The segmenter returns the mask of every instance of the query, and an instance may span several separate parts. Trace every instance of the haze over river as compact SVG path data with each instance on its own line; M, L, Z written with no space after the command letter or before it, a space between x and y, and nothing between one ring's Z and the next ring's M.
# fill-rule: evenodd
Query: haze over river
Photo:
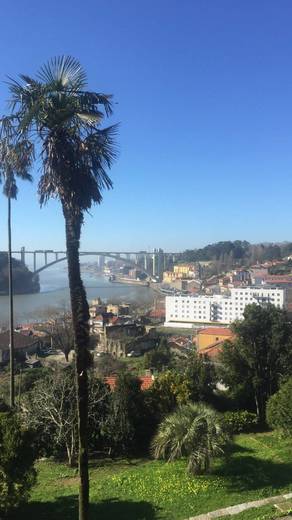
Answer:
M14 317L15 324L32 321L42 320L48 310L70 308L70 303L67 273L63 266L58 268L49 268L40 273L41 292L36 294L19 295L15 295L14 300ZM87 296L89 301L98 297L105 301L115 301L134 303L151 303L153 300L153 292L150 288L139 286L132 286L124 284L109 283L108 279L100 275L92 275L84 271L82 277L86 288ZM0 296L0 324L8 324L9 310L9 302L7 296Z

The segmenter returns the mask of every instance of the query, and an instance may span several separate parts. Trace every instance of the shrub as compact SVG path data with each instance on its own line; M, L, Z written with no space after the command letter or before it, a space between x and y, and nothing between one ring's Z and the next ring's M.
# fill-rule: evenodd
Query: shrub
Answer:
M202 403L198 404L188 403L177 408L174 413L167 416L160 425L157 433L152 442L152 453L155 459L164 459L171 461L184 457L188 457L188 472L198 474L206 472L210 468L211 461L214 457L224 453L224 447L228 439L221 425L220 417L218 413L210 407Z
M269 399L267 407L267 422L269 426L280 431L281 432L290 436L292 436L292 376L288 381L282 384L278 392L276 393Z
M245 410L240 410L232 412L230 411L224 413L222 419L222 423L225 429L231 434L247 433L255 431L257 427L258 423L258 419L256 414L249 412Z
M33 439L30 431L22 429L21 425L17 416L11 412L2 412L0 415L0 513L5 514L11 509L17 506L28 498L29 492L31 487L35 481L34 458Z

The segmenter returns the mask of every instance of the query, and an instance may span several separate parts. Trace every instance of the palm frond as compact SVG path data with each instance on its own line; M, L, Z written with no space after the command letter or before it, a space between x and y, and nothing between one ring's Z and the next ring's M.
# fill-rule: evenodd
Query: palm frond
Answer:
M32 139L40 138L43 169L38 188L40 203L44 204L50 197L58 197L69 211L81 213L90 209L92 204L102 202L102 191L113 187L108 172L117 156L116 142L117 124L101 130L100 126L102 119L112 113L111 95L86 91L86 74L78 61L70 56L60 56L52 59L42 67L35 78L22 74L15 80L10 79L9 86L11 95L10 106L16 120L16 131L19 136L28 136Z
M80 99L80 103L84 105L85 106L91 106L93 107L97 105L102 105L104 108L105 112L108 117L113 114L112 103L112 95L102 94L103 93L87 92L82 92L79 99Z
M16 199L17 193L16 177L20 178L23 180L32 181L32 177L29 172L34 156L34 149L32 143L24 138L21 140L12 141L5 137L0 140L0 179L2 179L4 183L3 190L4 194Z
M74 91L79 91L85 88L87 83L87 77L85 72L78 60L70 56L66 56L62 56L54 57L43 66L41 68L37 74L37 76L43 83L59 85L60 88L73 90Z
M77 112L76 114L81 120L83 122L90 126L95 126L96 124L100 124L100 123L104 116L102 112L98 111L84 111L82 112Z

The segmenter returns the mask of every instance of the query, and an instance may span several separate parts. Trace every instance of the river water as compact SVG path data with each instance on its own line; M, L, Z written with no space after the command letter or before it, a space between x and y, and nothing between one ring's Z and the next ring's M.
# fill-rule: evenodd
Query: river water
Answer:
M40 274L41 291L37 294L19 295L15 295L14 300L14 314L15 324L40 320L45 317L54 309L69 309L70 305L67 273L64 268L49 268ZM150 288L139 286L132 286L124 284L117 284L109 282L107 278L83 272L82 276L86 289L88 301L99 297L104 301L139 303L149 303L153 301L153 292ZM0 325L7 325L9 316L9 302L7 296L0 296Z

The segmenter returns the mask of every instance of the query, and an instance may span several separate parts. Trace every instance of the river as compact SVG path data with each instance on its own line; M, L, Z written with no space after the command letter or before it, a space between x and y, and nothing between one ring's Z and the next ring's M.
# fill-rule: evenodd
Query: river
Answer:
M64 268L50 268L40 273L40 280L41 290L39 294L15 295L14 300L14 316L15 324L26 322L39 320L46 316L47 312L53 309L60 309L69 308L70 303L67 273ZM132 286L124 284L117 284L109 282L108 279L102 276L94 276L84 271L82 276L86 289L88 301L99 297L104 301L139 303L151 303L154 298L154 293L150 288L139 286ZM9 302L7 296L0 296L0 325L7 325L9 316Z

